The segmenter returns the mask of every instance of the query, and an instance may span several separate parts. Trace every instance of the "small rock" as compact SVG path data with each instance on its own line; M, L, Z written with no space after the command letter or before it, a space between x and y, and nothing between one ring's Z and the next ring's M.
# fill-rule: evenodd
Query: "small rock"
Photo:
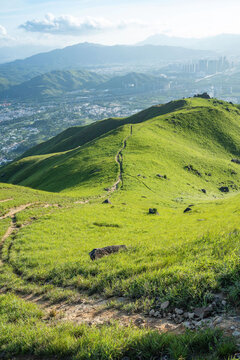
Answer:
M165 301L165 302L161 304L161 309L164 310L168 308L170 304L170 302L169 301Z
M212 305L207 306L209 307L203 308L197 308L194 310L194 314L198 317L202 319L209 317L213 310Z
M229 191L229 187L225 186L223 186L219 188L220 191L226 193L230 192Z
M160 316L160 312L158 311L157 310L154 314L154 317L159 317Z
M201 189L201 190L205 195L206 193L206 189Z
M104 256L106 256L117 252L120 250L125 250L128 248L124 245L113 245L111 246L107 246L103 248L96 248L92 250L89 254L90 257L92 261L96 260Z
M149 212L147 213L155 215L159 215L158 210L155 208L149 208Z
M193 319L195 315L194 313L190 313L189 311L188 316L188 318L191 319Z
M220 324L223 320L223 318L221 317L217 317L214 321L214 325L216 325Z
M139 326L143 324L144 322L145 321L141 318L138 318L134 321L135 325Z
M175 312L177 315L181 315L185 312L181 309L175 308Z
M107 199L103 201L102 204L112 204L110 200L108 199Z
M225 306L227 305L227 302L224 300L222 300L222 305Z
M186 321L184 322L183 323L183 324L186 328L191 329L192 326L190 322Z
M231 334L235 337L239 337L240 336L240 332L239 331L235 331Z
M149 316L154 316L155 312L156 311L152 309L151 311L150 309Z
M231 162L238 164L240 164L240 160L238 159L232 159Z
M230 327L231 330L235 330L236 328L233 326Z
M186 311L183 315L185 319L188 319L189 317L189 313L187 312Z

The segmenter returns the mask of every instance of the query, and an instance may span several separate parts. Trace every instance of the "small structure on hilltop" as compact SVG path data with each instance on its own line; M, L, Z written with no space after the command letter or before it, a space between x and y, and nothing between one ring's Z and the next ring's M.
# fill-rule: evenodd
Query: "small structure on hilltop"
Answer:
M194 95L195 98L212 99L211 98L207 92L203 92L205 93L199 94Z

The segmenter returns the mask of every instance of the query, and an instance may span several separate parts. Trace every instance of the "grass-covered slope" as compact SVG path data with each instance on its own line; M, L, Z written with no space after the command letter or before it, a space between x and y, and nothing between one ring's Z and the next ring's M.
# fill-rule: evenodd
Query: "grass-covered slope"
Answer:
M59 316L54 311L46 315L36 307L12 295L4 294L0 296L0 352L5 359L32 356L77 359L123 359L123 357L147 359L167 356L172 360L186 359L217 360L227 359L237 351L236 343L230 338L224 339L218 330L189 331L182 335L164 334L150 330L110 323L107 314L104 326L77 325L62 322L62 300L71 303L76 314L80 305L88 306L90 300L78 302L80 297L97 294L101 300L111 299L111 307L122 309L117 318L120 322L128 317L127 312L139 311L146 314L164 301L169 301L169 311L173 312L176 307L192 312L195 307L211 305L215 295L220 293L226 300L224 311L230 310L232 314L239 305L240 287L239 283L240 269L239 255L240 247L239 165L230 161L239 156L239 109L233 105L213 100L187 99L146 110L129 118L104 120L89 127L79 128L79 134L71 129L32 150L34 155L23 158L1 169L0 181L25 185L0 184L0 290L4 292L11 291L27 299L40 299L47 306L51 303L60 301ZM127 250L94 261L90 261L89 252L94 248L121 244L127 246ZM117 179L121 181L116 191L105 191L113 186ZM148 215L148 208L157 208L159 215ZM222 186L228 186L230 192L225 194L218 189ZM110 308L100 310L105 314L112 313ZM102 204L108 196L112 204ZM44 148L53 151L43 155ZM191 211L183 213L190 204ZM119 304L119 296L125 301ZM87 203L82 198L90 198Z
M111 118L96 122L86 126L78 126L69 128L53 138L30 149L24 153L22 157L52 153L60 152L72 149L85 144L99 137L104 134L107 134L108 132L126 124L131 124L140 123L161 115L172 112L183 107L187 103L183 100L179 100L167 104L154 106L150 108L140 112L132 116L125 118Z
M238 174L240 165L232 163L231 159L240 156L240 131L239 110L233 105L215 100L193 99L187 99L160 106L156 106L125 119L109 119L83 127L69 129L52 139L28 151L25 157L7 166L0 171L1 181L27 186L43 190L58 192L62 191L77 195L86 195L85 189L91 193L100 193L117 178L118 168L115 157L125 138L129 136L123 155L124 188L133 192L145 187L149 189L150 193L167 200L183 197L211 197L220 195L219 187L228 186L231 191L236 191L240 185ZM168 176L163 180L158 174ZM207 190L207 195L203 193L202 189Z

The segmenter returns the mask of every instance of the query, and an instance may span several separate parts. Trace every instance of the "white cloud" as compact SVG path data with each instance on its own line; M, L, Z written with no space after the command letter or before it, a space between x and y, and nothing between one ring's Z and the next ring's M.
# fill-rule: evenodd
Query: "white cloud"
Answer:
M0 38L6 38L7 36L7 31L4 27L0 25Z
M97 18L91 17L79 18L69 15L64 15L56 17L52 14L47 14L43 20L30 20L19 26L21 28L29 32L44 33L60 35L86 35L97 32L110 30L117 29L124 29L130 26L144 26L144 24L136 20L132 20L117 22L112 22L104 18Z

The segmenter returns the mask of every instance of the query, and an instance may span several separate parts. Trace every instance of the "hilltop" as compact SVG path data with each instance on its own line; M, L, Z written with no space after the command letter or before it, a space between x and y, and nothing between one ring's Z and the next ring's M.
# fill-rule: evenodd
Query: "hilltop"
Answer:
M71 128L29 150L19 159L0 169L0 290L0 341L5 357L37 356L76 359L122 360L125 356L131 359L139 358L146 359L167 355L170 360L189 359L220 360L234 356L239 349L240 329L238 313L240 288L239 283L240 266L239 262L240 240L239 214L240 164L240 111L238 106L220 100L195 97L157 105L126 118L110 118L85 126ZM120 251L92 261L89 254L92 250L113 245L124 245Z

